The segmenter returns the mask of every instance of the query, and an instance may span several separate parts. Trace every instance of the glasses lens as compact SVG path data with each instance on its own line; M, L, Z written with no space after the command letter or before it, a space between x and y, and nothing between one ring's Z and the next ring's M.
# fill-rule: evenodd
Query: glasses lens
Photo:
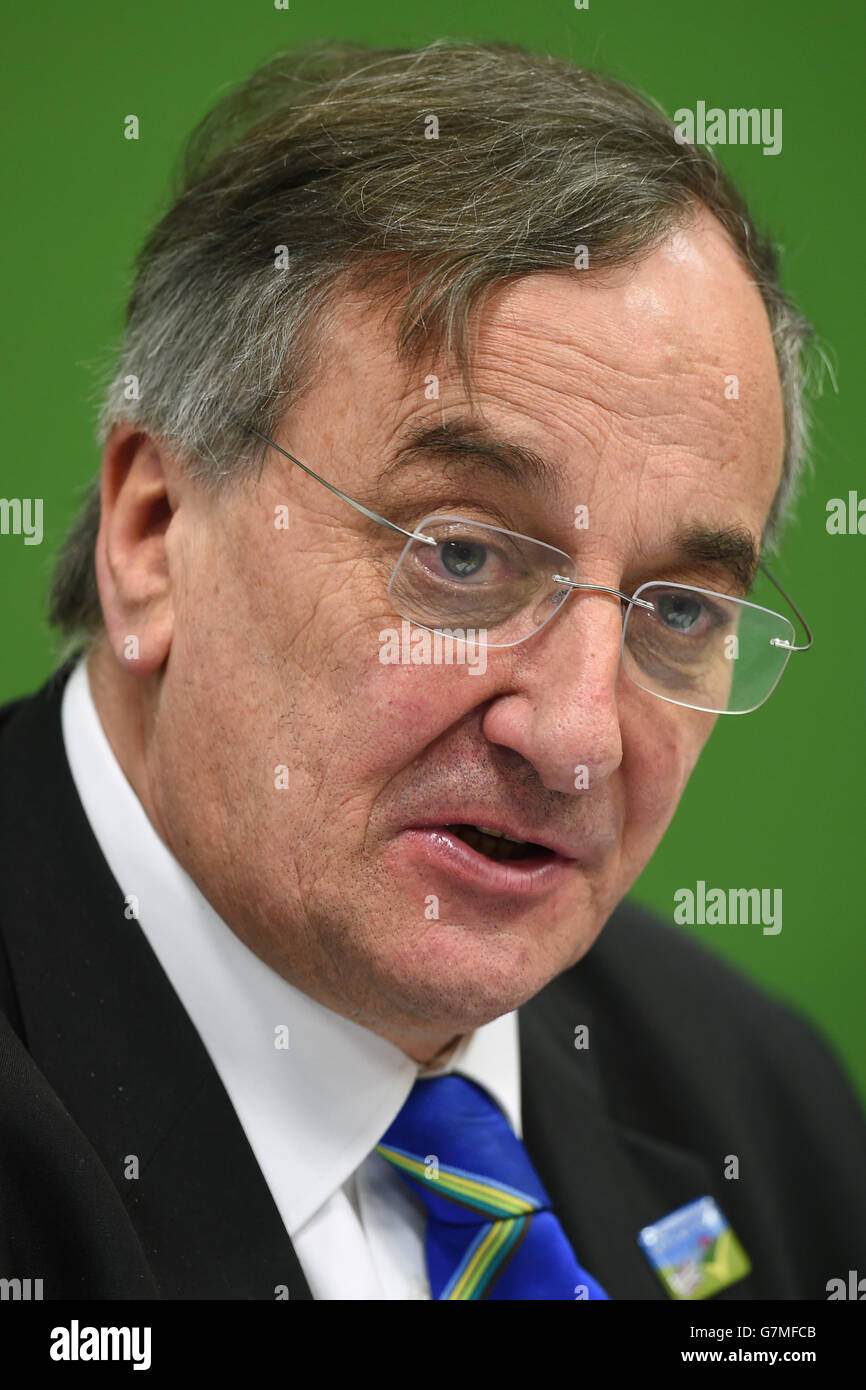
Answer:
M794 643L794 626L781 615L752 603L676 584L650 583L639 588L634 596L653 604L652 611L633 606L628 610L623 632L623 663L630 678L642 688L676 703L717 713L744 713L755 709L770 696L784 669L791 652L777 642Z
M459 635L466 632L487 634L478 639L492 646L509 646L523 640L549 621L569 592L568 587L554 582L554 574L576 579L574 564L563 552L526 536L482 523L446 516L434 516L417 525L418 532L435 540L435 546L412 540L404 548L389 585L389 597L395 612L422 627Z

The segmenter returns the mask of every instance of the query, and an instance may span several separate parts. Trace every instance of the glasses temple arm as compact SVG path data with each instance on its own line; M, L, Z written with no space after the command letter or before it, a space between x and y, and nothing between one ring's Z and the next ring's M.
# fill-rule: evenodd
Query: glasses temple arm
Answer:
M244 428L254 434L293 462L309 475L336 495L373 521L390 529L409 539L421 541L431 545L438 544L434 539L415 532L408 531L376 513L329 482L251 425L245 423Z
M759 561L758 566L780 593L789 605L801 623L806 633L808 639L805 645L790 645L790 651L807 651L813 643L813 636L808 623L790 596L765 565Z

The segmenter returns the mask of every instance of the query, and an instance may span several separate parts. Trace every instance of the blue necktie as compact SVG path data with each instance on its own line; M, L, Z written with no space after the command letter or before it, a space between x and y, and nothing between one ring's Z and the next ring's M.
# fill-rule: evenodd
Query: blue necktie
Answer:
M417 1081L402 1109L376 1148L394 1166L408 1186L423 1199L428 1211L425 1245L432 1296L436 1300L541 1300L608 1299L608 1295L578 1262L528 1154L497 1105L481 1087L456 1073Z

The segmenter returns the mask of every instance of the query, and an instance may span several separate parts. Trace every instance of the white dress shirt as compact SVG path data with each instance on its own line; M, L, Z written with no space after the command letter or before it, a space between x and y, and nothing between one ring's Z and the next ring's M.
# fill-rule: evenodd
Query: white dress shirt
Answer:
M374 1148L400 1110L417 1077L459 1071L488 1090L521 1136L518 1025L516 1012L504 1015L463 1038L444 1068L423 1068L392 1043L310 999L259 959L219 917L157 833L119 765L99 720L83 658L68 679L62 702L63 738L74 782L93 833L124 897L137 902L138 922L208 1052L264 1176L315 1299L430 1299L424 1252L425 1207Z

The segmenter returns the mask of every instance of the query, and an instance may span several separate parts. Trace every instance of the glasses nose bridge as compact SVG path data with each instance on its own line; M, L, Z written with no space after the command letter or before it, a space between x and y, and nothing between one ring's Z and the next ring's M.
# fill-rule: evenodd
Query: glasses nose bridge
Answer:
M548 570L551 581L559 586L558 595L559 600L558 613L568 606L566 600L575 590L594 592L618 599L619 615L621 622L621 633L625 631L625 619L631 597L622 591L610 586L574 580L561 573L550 574ZM617 649L616 663L621 665L622 655L620 638L618 634L615 640ZM609 629L608 637L613 637L613 629ZM600 611L596 616L596 621L602 617ZM601 649L596 646L596 657ZM598 631L594 628L596 632L596 644L598 639ZM572 615L577 616L577 608ZM603 630L608 631L606 623Z
M567 586L569 591L577 589L594 591L609 594L616 597L622 602L639 607L643 609L653 611L655 607L651 602L634 597L612 587L583 582L574 581L560 574L553 574L554 582Z

